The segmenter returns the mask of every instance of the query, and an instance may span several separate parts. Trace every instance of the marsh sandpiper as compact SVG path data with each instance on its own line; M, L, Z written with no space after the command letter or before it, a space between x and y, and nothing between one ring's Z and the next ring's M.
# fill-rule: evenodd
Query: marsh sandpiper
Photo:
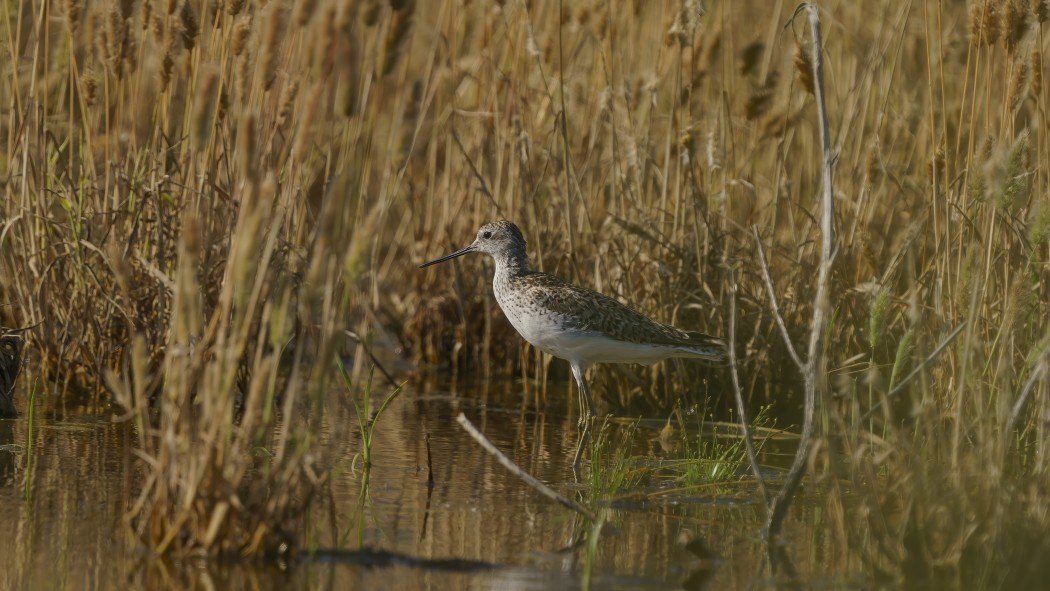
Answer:
M579 389L580 419L580 437L573 463L574 467L579 465L593 416L592 402L586 379L586 370L595 363L636 363L647 365L668 358L691 358L720 362L726 359L726 346L722 340L702 333L682 330L653 320L617 301L599 293L564 281L552 275L530 270L526 252L526 242L517 225L505 220L484 224L471 245L438 259L422 264L422 268L474 252L486 253L495 260L493 287L496 300L509 321L524 339L542 351L568 361Z

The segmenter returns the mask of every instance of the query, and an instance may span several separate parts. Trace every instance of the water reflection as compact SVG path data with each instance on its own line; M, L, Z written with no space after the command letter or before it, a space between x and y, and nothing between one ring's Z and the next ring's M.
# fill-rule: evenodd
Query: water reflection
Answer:
M128 425L88 416L58 421L39 418L27 450L27 419L0 421L0 520L7 535L0 538L0 552L9 562L0 575L1 588L98 588L121 587L297 589L396 588L578 589L587 580L593 588L744 588L761 581L764 567L760 529L761 513L751 498L719 498L712 502L659 501L642 506L598 504L606 523L600 531L542 496L508 473L461 429L454 419L460 411L521 467L570 498L591 504L587 481L578 482L570 466L576 442L575 417L553 413L572 407L568 399L551 402L552 413L536 412L523 398L520 387L508 382L475 390L448 391L428 383L402 394L380 419L374 438L368 489L362 491L361 443L352 409L343 390L335 390L328 401L321 434L334 471L330 497L316 506L304 546L318 552L292 564L248 564L151 558L128 541L122 517L142 478L131 453L135 436ZM663 421L656 420L652 429L640 428L637 437L652 444ZM384 558L366 562L362 549Z
M23 447L14 442L14 422L16 421L0 419L0 485L5 487L9 485L10 480L14 477L16 464L16 456L22 451Z

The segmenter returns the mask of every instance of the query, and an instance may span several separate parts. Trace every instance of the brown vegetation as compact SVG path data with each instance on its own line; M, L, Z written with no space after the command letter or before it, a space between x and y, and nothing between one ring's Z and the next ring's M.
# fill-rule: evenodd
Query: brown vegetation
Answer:
M752 407L773 403L781 416L798 417L800 381L770 313L751 227L759 231L786 324L797 347L807 333L819 253L820 150L801 26L783 28L792 7L770 2L699 3L595 2L225 2L7 2L3 97L0 224L0 317L10 326L29 326L41 377L70 389L105 389L138 425L146 483L130 514L134 531L156 548L251 552L294 540L295 516L323 476L306 463L317 393L332 376L340 332L395 335L416 362L485 372L517 369L547 385L547 371L566 371L521 343L488 294L482 257L422 273L414 265L467 243L481 222L507 217L523 227L536 267L631 302L656 319L724 335L730 269L739 284L737 338L742 385ZM973 0L966 5L824 2L826 71L836 175L837 247L831 285L833 316L827 337L831 391L821 409L822 441L810 471L814 490L826 492L833 534L868 549L871 570L914 578L944 574L1001 582L1020 573L1002 568L1000 546L1044 553L1050 446L1047 336L1050 332L1050 144L1043 54L1048 50L1046 2ZM595 388L622 415L707 404L728 408L727 379L693 363L597 372ZM897 387L960 325L961 333L903 388ZM861 505L862 527L841 509L847 496ZM278 401L288 424L273 436ZM265 462L247 451L269 449ZM546 385L533 395L549 403Z

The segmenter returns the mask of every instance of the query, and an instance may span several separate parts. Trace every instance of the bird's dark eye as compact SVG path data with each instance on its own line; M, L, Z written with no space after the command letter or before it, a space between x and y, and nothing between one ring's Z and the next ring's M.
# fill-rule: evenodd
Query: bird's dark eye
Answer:
M491 231L486 231L482 233L482 237L485 239L487 239L491 238L492 234Z

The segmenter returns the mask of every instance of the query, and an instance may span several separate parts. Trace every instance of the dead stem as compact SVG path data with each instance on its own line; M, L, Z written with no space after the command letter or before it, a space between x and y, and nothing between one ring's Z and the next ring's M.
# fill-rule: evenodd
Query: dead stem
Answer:
M823 403L828 391L827 361L824 346L830 313L829 300L829 279L835 251L834 214L833 160L824 91L823 48L818 8L813 4L803 3L796 8L795 17L804 10L808 12L812 39L812 61L814 73L816 102L822 151L821 202L821 255L818 267L807 356L803 369L804 387L804 418L798 450L780 491L774 499L764 528L770 545L779 534L797 488L810 461L810 454L816 435L818 409Z
M561 495L519 467L496 447L479 431L473 425L461 412L457 417L457 421L476 441L502 465L514 475L541 494L554 501L572 510L592 523L596 523L599 517L587 508Z

